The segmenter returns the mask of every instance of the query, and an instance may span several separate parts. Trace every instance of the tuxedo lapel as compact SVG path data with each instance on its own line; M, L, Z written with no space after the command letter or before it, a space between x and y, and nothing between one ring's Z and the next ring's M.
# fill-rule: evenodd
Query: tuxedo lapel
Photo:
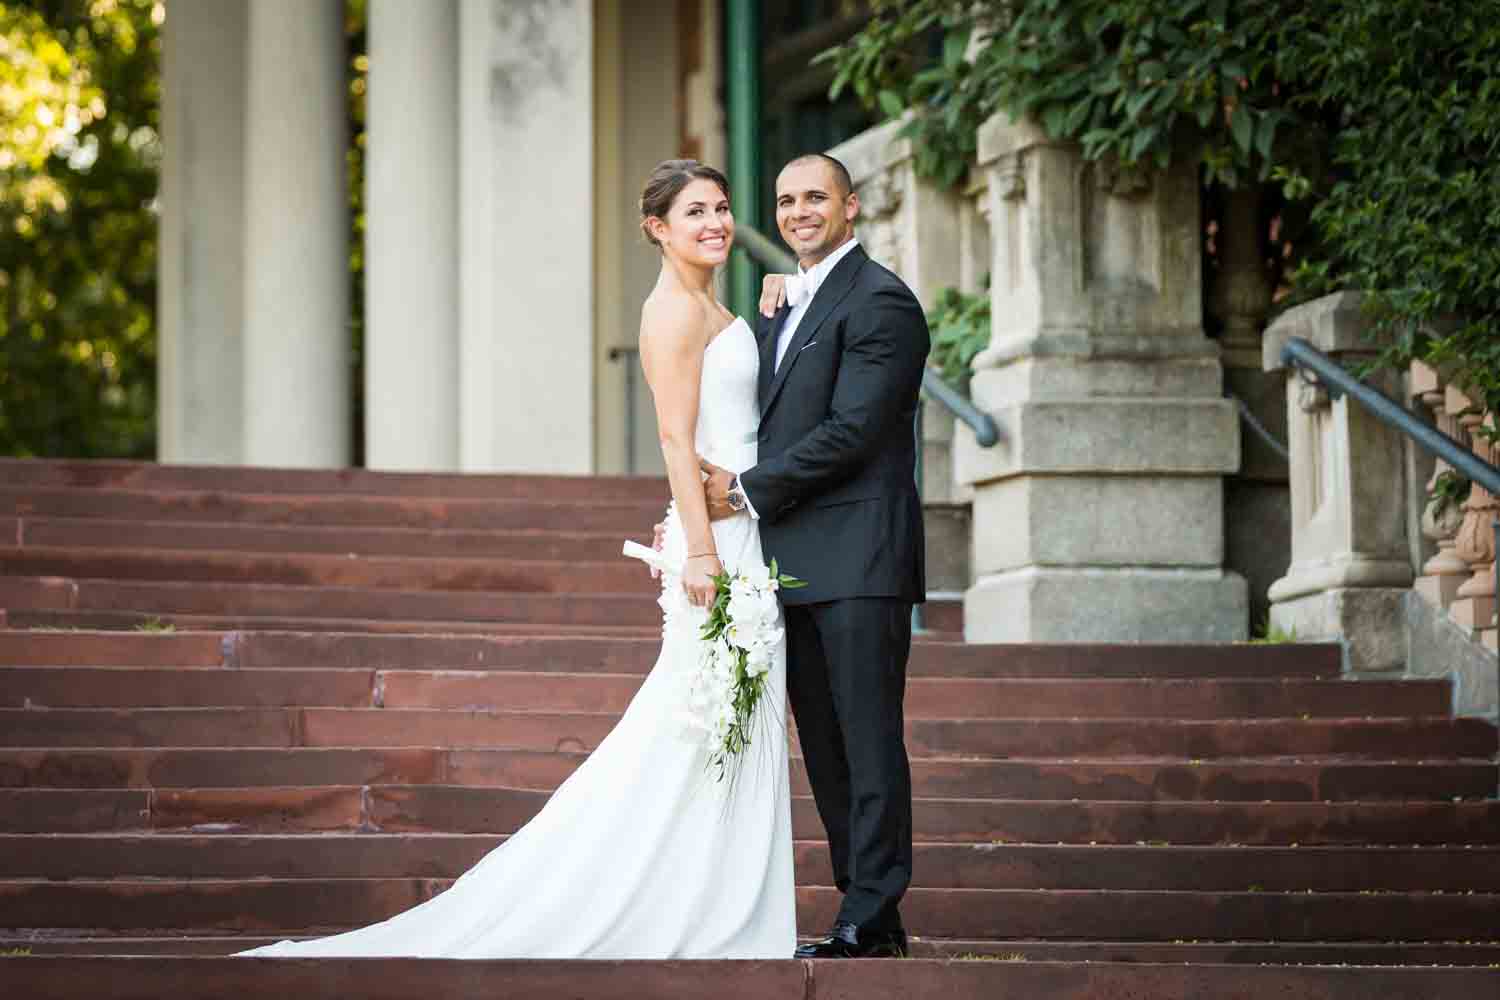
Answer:
M761 412L763 419L774 404L801 351L805 347L834 309L852 291L855 276L868 258L862 247L856 246L837 264L824 281L801 320L787 348L780 367L776 368L769 387L761 395ZM771 346L770 362L775 364L775 342L778 336L774 335L770 338ZM777 323L775 329L779 332L783 320ZM765 365L763 360L761 373L764 378Z
M783 305L771 319L761 317L759 324L763 332L759 344L760 362L758 371L757 398L763 413L772 381L775 362L775 347L781 331L791 310L790 306Z

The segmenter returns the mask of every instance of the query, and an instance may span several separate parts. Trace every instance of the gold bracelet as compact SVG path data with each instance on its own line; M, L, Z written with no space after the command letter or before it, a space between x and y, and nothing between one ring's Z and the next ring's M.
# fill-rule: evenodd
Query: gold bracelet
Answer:
M686 556L687 559L707 557L712 557L717 558L717 552L715 551L693 554Z

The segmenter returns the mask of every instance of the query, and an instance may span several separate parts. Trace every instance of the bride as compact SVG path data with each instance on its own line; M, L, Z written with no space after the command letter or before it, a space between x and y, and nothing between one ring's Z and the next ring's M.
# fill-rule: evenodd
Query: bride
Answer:
M785 716L785 647L776 649L753 739L731 780L715 781L703 742L687 735L677 717L690 674L697 666L697 632L715 593L714 575L763 561L758 530L747 514L710 523L700 473L700 458L737 473L756 464L758 353L755 335L745 320L731 315L715 298L713 274L729 258L734 232L727 181L719 171L691 160L669 160L654 169L641 196L641 229L663 257L660 275L642 310L639 352L653 394L672 497L663 540L663 608L668 611L659 659L615 728L533 819L438 896L383 922L327 938L275 944L240 954L277 957L388 956L463 958L790 958L796 945L795 899Z

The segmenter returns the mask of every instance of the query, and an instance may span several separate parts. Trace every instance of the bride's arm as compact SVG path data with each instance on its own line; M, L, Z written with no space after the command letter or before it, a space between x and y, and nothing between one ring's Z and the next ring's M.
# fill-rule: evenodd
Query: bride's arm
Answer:
M716 590L713 577L722 571L709 520L695 443L704 342L701 312L693 303L666 302L650 303L642 311L640 353L643 369L654 398L660 440L671 490L687 540L687 556L683 572L683 585L693 603L705 606L712 601Z

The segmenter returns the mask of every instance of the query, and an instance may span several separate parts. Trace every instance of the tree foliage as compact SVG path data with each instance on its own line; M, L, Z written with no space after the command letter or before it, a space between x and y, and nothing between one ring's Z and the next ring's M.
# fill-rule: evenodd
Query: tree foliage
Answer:
M1135 0L875 0L876 16L858 36L823 56L836 64L835 95L846 87L893 118L915 109L909 131L931 156L918 167L950 184L959 180L979 126L997 112L1038 120L1052 137L1079 141L1087 157L1163 165L1186 149L1203 163L1208 179L1232 186L1267 175L1273 162L1304 161L1316 153L1321 126L1318 116L1299 106L1284 37L1299 30L1304 17L1300 0L1232 4L1227 0L1179 0L1171 5ZM941 32L941 56L932 59L922 41Z
M891 118L908 116L920 171L948 185L961 181L971 163L978 129L994 113L1034 119L1054 138L1076 141L1087 158L1157 166L1187 155L1201 165L1204 184L1221 189L1261 183L1274 195L1282 233L1297 231L1295 286L1300 296L1342 288L1366 290L1380 331L1395 336L1385 360L1398 365L1418 356L1450 372L1495 409L1500 409L1500 155L1500 0L1328 0L1310 5L1301 0L1182 0L1168 5L1144 0L875 0L873 20L855 38L823 55L836 66L835 93L847 88ZM1312 228L1303 233L1297 223L1311 215Z
M34 0L28 3L0 2L0 305L0 454L149 457L154 450L155 320L157 220L154 210L160 154L159 71L162 4L151 0Z
M1500 0L1474 0L1461 4L1415 0L1362 0L1319 7L1320 35L1302 48L1303 70L1317 86L1317 99L1338 111L1340 125L1331 142L1333 174L1312 212L1328 253L1322 260L1304 260L1298 279L1312 289L1363 288L1382 328L1395 336L1387 360L1401 365L1416 357L1447 371L1494 412L1500 412L1500 138Z

